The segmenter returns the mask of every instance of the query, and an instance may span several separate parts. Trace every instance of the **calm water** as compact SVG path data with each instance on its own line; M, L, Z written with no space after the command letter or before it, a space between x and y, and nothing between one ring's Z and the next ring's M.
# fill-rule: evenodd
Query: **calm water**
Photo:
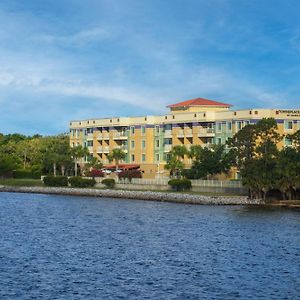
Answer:
M0 299L256 299L300 299L300 212L288 210L269 210L234 207L195 206L142 201L98 199L94 198L0 193Z

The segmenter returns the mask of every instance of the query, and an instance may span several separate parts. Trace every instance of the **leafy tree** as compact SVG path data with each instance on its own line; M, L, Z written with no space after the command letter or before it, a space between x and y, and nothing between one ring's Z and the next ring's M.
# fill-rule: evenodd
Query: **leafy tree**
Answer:
M285 147L280 151L276 162L275 175L275 179L276 185L282 193L284 199L287 198L292 201L293 195L297 189L300 185L300 152L295 148L289 147Z
M233 158L232 157L232 152L225 152L225 145L216 145L211 148L198 148L192 147L190 157L194 158L191 169L187 173L188 177L195 179L203 178L207 178L214 175L224 173L228 173L231 167Z
M264 118L254 125L249 125L240 130L233 138L228 141L228 144L236 157L235 165L239 168L242 180L246 186L248 186L251 197L256 197L265 198L267 191L275 186L274 177L275 179L275 173L276 159L278 155L277 143L282 139L278 132L277 124L274 118Z
M2 177L7 176L14 170L17 165L13 157L8 154L2 154L4 153L0 154L0 176Z
M255 154L256 142L256 127L253 125L246 125L246 126L236 133L233 137L228 139L227 144L231 150L232 156L236 157L234 164L239 167L237 168L242 168L246 161L251 159L255 157L256 153Z

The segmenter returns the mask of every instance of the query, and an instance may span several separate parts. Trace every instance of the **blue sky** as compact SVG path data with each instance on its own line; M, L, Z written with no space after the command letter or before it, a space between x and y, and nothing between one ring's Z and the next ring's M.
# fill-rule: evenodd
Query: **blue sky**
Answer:
M197 97L203 97L233 104L237 109L248 108L300 108L300 1L295 0L89 0L0 0L0 132L8 133L17 132L28 134L55 134L68 131L69 120L117 116L160 114L166 111L165 105Z

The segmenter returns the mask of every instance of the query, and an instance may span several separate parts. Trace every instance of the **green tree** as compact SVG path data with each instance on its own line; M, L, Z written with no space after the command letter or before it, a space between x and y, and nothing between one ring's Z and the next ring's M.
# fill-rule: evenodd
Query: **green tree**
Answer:
M293 196L297 189L300 185L300 152L296 148L288 147L284 147L279 153L278 157L276 161L275 175L275 179L276 185L282 193L284 199L292 200Z
M15 169L17 165L14 159L11 155L7 154L0 153L0 175L2 178L6 176L9 176L11 172Z
M274 183L276 160L278 153L277 144L282 138L278 132L277 124L274 118L264 118L254 125L249 125L240 130L233 138L228 141L228 145L231 147L232 151L236 157L235 164L240 171L244 184L249 188L249 192L251 196L256 197L265 198L268 191L275 186L275 181Z
M227 152L224 145L216 145L210 148L204 147L206 148L198 148L192 147L190 153L190 157L193 158L192 168L187 172L188 177L193 179L197 179L201 178L205 179L217 174L226 173L230 170L233 160L232 156L232 152Z

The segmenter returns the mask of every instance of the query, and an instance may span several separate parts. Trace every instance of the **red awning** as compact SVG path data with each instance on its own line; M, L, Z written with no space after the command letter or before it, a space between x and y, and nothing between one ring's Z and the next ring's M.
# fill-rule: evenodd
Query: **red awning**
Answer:
M118 164L118 169L128 170L131 169L139 169L140 167L140 165L138 164L120 164L119 166ZM116 169L116 165L105 165L104 167L107 169Z

